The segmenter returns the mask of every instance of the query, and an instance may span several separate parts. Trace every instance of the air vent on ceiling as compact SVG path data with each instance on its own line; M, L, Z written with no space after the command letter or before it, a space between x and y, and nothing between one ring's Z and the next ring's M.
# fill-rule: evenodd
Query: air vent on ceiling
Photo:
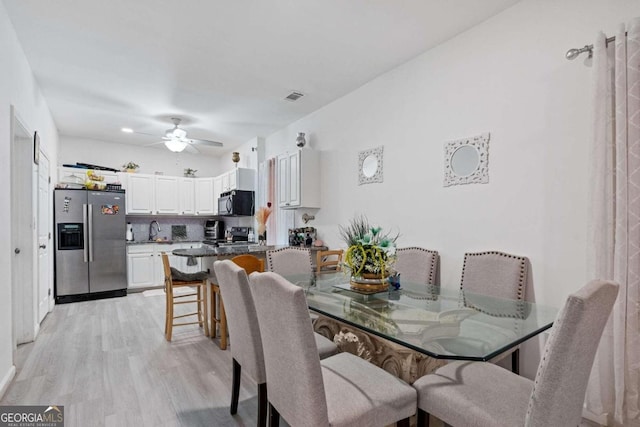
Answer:
M299 92L293 92L284 98L286 99L284 100L293 101L291 102L296 101L305 95Z

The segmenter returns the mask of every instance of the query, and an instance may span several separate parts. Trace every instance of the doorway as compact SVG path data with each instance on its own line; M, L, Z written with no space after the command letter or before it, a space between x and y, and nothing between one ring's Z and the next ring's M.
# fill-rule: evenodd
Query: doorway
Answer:
M18 344L33 341L36 333L34 286L34 265L36 261L34 247L36 246L35 223L33 212L33 177L34 173L33 162L34 145L32 137L25 124L20 118L14 106L11 106L11 182L10 186L11 196L11 245L13 258L11 264L13 339L13 345L14 351Z
M51 206L50 171L49 160L45 153L41 151L39 153L38 173L37 177L38 183L38 195L37 204L38 208L37 231L38 247L37 251L38 255L37 318L37 324L41 323L45 316L50 310L52 300L52 294L51 255L53 252L51 236L52 212ZM36 148L40 145L36 143Z

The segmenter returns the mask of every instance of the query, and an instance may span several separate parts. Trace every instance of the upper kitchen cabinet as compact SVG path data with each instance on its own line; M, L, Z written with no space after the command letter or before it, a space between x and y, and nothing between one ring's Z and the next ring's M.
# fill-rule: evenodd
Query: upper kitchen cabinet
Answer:
M180 206L180 213L183 215L195 215L195 178L184 178L179 178Z
M179 185L179 178L172 176L155 176L155 185L154 189L155 195L155 214L180 214L181 212L180 208Z
M128 174L126 188L126 214L155 214L155 196L154 175L136 174Z
M254 169L240 168L236 168L220 176L222 185L221 192L225 192L233 190L240 190L255 191L255 180L256 174Z
M211 215L215 214L214 208L214 204L217 204L217 197L214 196L214 178L195 178L195 211L196 215Z
M217 215L218 213L218 203L217 201L222 191L223 185L223 177L222 175L213 178L213 194L214 198L213 202L214 214Z
M320 208L320 184L319 175L320 171L319 152L307 149L299 150L278 155L278 204L280 208L288 209L297 208Z

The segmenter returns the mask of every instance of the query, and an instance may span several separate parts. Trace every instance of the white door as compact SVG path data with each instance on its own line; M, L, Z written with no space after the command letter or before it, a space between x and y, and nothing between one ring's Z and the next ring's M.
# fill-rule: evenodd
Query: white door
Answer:
M289 183L288 190L288 201L290 206L300 206L300 158L301 152L297 151L290 154L288 168L289 166L288 177Z
M154 274L155 274L155 262L154 252L149 252L145 253L131 253L127 255L127 270L128 287L130 288L154 286L155 282Z
M195 183L195 198L196 214L200 215L207 214L213 214L214 210L213 206L214 204L213 197L213 178L196 178Z
M38 170L38 212L37 225L38 247L38 279L37 302L37 322L40 323L48 312L50 305L50 298L52 294L51 277L51 262L52 244L50 225L52 224L51 211L51 199L49 169L49 159L40 151Z
M218 198L219 198L222 191L222 176L218 176L213 178L213 214L218 214Z
M34 268L34 248L36 241L34 231L33 198L33 137L20 120L12 105L11 110L11 182L10 186L11 196L11 223L10 227L12 259L11 266L13 341L13 349L18 344L32 341L35 337L35 325Z
M279 155L277 159L278 163L278 167L277 171L278 175L278 202L280 207L285 207L289 205L289 196L288 198L289 190L289 180L288 176L289 170L289 158L287 154Z

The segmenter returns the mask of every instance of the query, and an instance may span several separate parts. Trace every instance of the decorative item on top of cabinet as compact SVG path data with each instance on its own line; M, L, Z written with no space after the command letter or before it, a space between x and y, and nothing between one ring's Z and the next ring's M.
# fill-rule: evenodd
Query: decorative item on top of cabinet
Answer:
M184 177L194 178L197 171L197 170L190 168L185 168L184 171Z
M472 137L445 142L444 169L444 186L478 183L489 183L488 166L488 149L490 134L485 133Z
M277 157L278 193L278 206L283 209L306 208L320 208L320 153L316 151L308 149L303 149L281 154Z
M306 144L305 133L303 132L299 132L297 137L296 138L296 146L299 148L303 148Z
M232 155L232 160L234 163L236 168L238 167L238 163L240 160L240 156L239 152L233 152Z
M132 161L129 161L122 166L124 171L131 173L132 173L136 172L139 167L139 165Z

